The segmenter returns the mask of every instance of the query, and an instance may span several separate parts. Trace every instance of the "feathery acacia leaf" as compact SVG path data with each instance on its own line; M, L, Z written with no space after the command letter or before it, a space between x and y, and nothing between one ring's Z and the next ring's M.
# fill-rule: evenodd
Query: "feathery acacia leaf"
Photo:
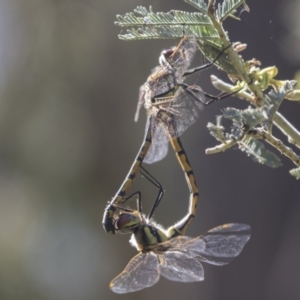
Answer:
M242 124L247 126L249 129L254 127L268 119L267 109L266 107L256 108L249 107L245 110L241 110L229 107L229 108L224 109L223 113L223 117Z
M148 9L142 6L138 6L133 12L127 13L124 15L117 15L117 20L115 24L122 27L132 27L127 30L125 34L120 34L118 38L125 40L150 39L181 38L185 35L195 36L197 38L203 40L215 40L215 43L220 45L219 39L219 35L206 14L194 12L195 13L174 10L166 13L162 12L153 13L151 6L148 11Z
M237 8L242 5L246 5L245 0L224 0L224 2L223 3L218 5L218 8L215 13L217 19L221 22L225 20L228 16L231 16L235 18L236 19L240 19L234 16L235 13Z
M151 6L150 6L149 10L142 6L138 6L133 12L127 13L124 15L117 15L118 22L116 20L115 24L122 27L131 26L164 25L201 25L213 27L210 20L207 15L201 13L195 12L189 12L174 10L166 13L162 12L153 13Z
M265 148L264 144L255 139L250 138L245 142L239 143L239 147L242 151L246 152L248 156L249 156L255 161L268 166L274 168L281 166L282 164L278 156L277 156L273 153Z
M240 110L233 108L226 108L219 120L225 118L234 122L230 132L225 132L225 128L219 123L216 125L208 124L209 131L221 144L208 150L208 154L224 151L238 144L241 150L244 151L256 161L272 167L277 167L281 165L280 158L265 148L263 144L257 140L261 138L274 147L284 155L288 157L299 167L299 159L295 153L272 135L272 125L276 126L288 137L288 141L300 147L300 133L286 120L278 114L278 110L283 100L290 95L294 101L295 81L283 81L274 79L278 72L276 66L259 69L260 62L255 60L247 62L235 54L243 49L239 45L245 46L240 43L230 43L227 34L223 29L222 22L229 17L240 19L235 15L239 7L243 6L245 10L249 11L245 0L223 0L223 3L218 5L213 15L208 14L208 5L202 0L183 0L201 12L188 12L173 10L166 13L162 12L153 12L152 7L148 9L140 5L134 11L123 15L118 15L115 24L126 28L126 31L119 35L119 39L128 40L151 39L178 39L184 36L192 36L196 38L199 48L206 58L229 74L231 80L240 80L237 85L230 90L226 87L223 91L230 93L239 88L240 93L235 94L247 100L256 107ZM294 176L300 179L300 168L289 171ZM262 91L270 87L274 89L267 95L263 95ZM233 47L223 52L225 46L232 45ZM249 93L245 90L249 87Z
M202 12L202 13L206 14L207 12L207 8L208 10L207 4L202 0L183 0L187 3L191 5Z
M223 143L224 141L225 143L224 129L226 129L222 126L214 125L214 124L209 122L207 125L208 130L209 130L211 135L217 139L219 141Z

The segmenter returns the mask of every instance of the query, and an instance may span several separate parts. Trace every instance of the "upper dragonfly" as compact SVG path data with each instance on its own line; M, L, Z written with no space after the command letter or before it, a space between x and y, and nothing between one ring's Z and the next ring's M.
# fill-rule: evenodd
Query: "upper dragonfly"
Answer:
M147 163L153 163L162 159L166 156L168 149L168 140L179 137L189 126L195 122L204 106L208 104L213 100L220 99L229 95L217 98L204 92L199 86L193 85L189 86L183 83L186 76L202 70L212 65L212 62L190 70L188 69L195 55L198 46L194 37L184 37L177 46L163 51L159 59L160 65L153 69L151 74L145 83L141 86L135 119L138 120L140 108L144 105L148 116L148 124L146 129L150 126L152 137L152 143L144 160ZM223 52L215 59L217 60ZM206 96L211 99L206 99Z
M121 211L114 221L115 230L124 233L132 233L131 244L136 247L140 253L132 258L122 273L112 280L109 287L116 293L123 293L134 292L151 286L158 282L160 275L172 281L187 282L204 281L204 272L203 267L200 261L220 266L227 264L239 255L245 245L250 238L250 226L243 224L225 224L217 227L209 231L204 235L193 238L181 235L178 229L182 227L182 223L186 222L185 217L180 221L166 230L152 221L152 216L160 201L164 193L161 185L147 172L147 174L142 174L146 177L159 188L159 194L148 217L142 215L141 195L138 191L138 210L133 210L116 206Z

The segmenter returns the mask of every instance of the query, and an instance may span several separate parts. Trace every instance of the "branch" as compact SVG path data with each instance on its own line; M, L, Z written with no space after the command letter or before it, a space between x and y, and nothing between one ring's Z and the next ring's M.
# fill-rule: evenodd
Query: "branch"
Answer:
M255 96L257 106L262 106L265 100L262 92L260 88L255 85L253 81L247 73L243 60L239 56L236 51L232 47L227 35L222 26L222 23L218 21L215 16L215 9L214 5L216 0L209 0L208 5L208 15L218 33L224 47L225 48L230 47L224 52L226 52L234 65L239 74L240 79L244 81L248 86L248 87Z
M206 154L213 154L221 152L224 152L238 143L238 141L233 140L229 140L224 143L211 148L207 148L205 151Z
M286 135L289 143L293 144L299 148L300 148L300 133L283 115L278 112L276 112L273 118L274 123L282 133ZM237 87L234 86L224 82L215 76L213 74L211 77L212 83L216 88L223 92L230 93ZM254 98L249 93L242 91L240 91L233 95L238 97L241 99L249 101L251 104L256 105Z

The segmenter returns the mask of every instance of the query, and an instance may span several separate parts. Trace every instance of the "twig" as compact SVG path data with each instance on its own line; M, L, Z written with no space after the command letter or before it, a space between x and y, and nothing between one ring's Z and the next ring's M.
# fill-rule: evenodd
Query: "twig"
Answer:
M300 132L283 116L278 112L275 113L273 120L275 125L280 129L283 134L287 136L288 140L289 143L293 144L299 148L300 148ZM216 76L212 75L211 77L212 83L216 88L224 92L228 93L232 93L234 86L229 84L222 81L218 78ZM248 93L243 91L240 91L233 95L240 97L242 99L249 101L251 104L256 105L255 101L253 101L253 97Z
M225 48L230 47L225 50L235 67L238 72L240 77L248 86L251 91L254 95L256 100L256 105L259 107L264 104L264 96L260 88L256 85L254 83L250 77L247 73L245 69L243 60L239 56L235 50L234 52L233 46L229 47L231 43L230 42L220 22L216 20L215 15L215 0L208 0L208 16L213 24L218 33L224 47Z
M224 143L211 148L206 149L205 152L207 154L213 154L221 152L225 152L228 149L232 147L236 144L238 143L238 141L232 140L231 140Z

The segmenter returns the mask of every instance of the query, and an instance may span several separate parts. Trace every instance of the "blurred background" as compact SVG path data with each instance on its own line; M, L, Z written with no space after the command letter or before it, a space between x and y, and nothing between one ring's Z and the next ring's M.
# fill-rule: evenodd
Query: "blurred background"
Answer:
M287 171L295 166L282 156L283 167L274 169L255 163L240 151L232 149L224 153L208 156L204 150L217 144L206 128L207 121L214 122L221 109L227 106L246 108L248 104L234 97L206 107L199 121L184 134L182 139L197 178L200 195L197 217L187 232L189 236L197 236L216 226L231 222L239 222L252 225L252 237L240 256L227 266L221 267L205 265L205 282L186 284L167 281L163 278L153 287L136 293L119 296L109 291L109 282L121 271L137 251L128 244L129 235L108 235L102 228L102 215L106 204L116 192L125 177L141 144L144 132L145 116L144 111L138 123L133 122L139 88L158 61L160 51L176 44L174 40L156 40L125 42L117 38L120 28L114 25L116 15L132 11L138 5L153 6L154 11L167 11L174 9L195 10L182 1L115 0L111 1L95 0L0 0L0 300L137 299L196 299L223 300L232 299L255 300L300 299L299 273L300 261L300 185ZM242 54L245 59L258 58L264 67L275 65L279 68L278 79L292 79L300 65L299 0L247 0L251 13L241 13L241 21L228 20L224 25L232 40L247 43L248 47ZM163 184L166 194L155 216L156 221L168 227L186 214L189 194L183 174L173 154L170 150L166 159L147 168ZM144 210L149 210L157 190L143 178L137 178L131 191L142 190ZM216 95L220 93L211 86L209 75L214 74L226 79L225 75L214 67L191 79L207 92ZM300 130L299 104L285 101L279 111ZM202 64L199 51L193 65ZM286 140L275 130L279 137Z

